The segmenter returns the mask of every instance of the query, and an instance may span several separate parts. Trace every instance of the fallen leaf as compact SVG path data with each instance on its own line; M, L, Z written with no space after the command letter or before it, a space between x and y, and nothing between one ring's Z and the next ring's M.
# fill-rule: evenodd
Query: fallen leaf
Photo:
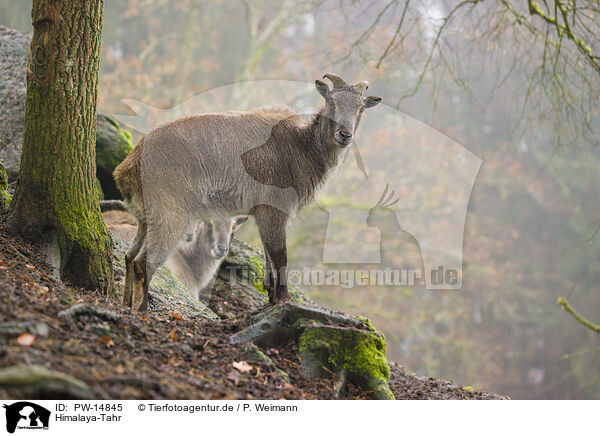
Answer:
M171 315L173 319L178 320L183 320L183 317L180 315L172 311L171 310L170 315Z
M175 329L173 329L170 333L169 335L170 339L174 342L178 342L178 340L175 334Z
M111 347L115 344L114 343L111 337L105 336L103 336L99 339L104 342L105 342L107 346Z
M17 339L17 343L22 346L31 346L35 341L35 336L31 334L27 333L22 333Z
M233 362L232 366L239 371L243 373L249 372L254 368L246 362L244 361L240 361L238 362Z

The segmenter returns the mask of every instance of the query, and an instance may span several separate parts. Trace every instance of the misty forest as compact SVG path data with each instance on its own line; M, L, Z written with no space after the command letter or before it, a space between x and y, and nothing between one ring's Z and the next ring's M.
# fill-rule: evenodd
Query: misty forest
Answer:
M0 398L98 399L600 399L600 2L596 0L352 0L108 0L0 0Z

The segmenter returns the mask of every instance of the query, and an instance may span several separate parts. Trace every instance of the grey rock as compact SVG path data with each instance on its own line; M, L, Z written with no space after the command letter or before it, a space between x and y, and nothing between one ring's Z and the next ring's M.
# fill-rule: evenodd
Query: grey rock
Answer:
M19 32L0 25L0 156L3 160L9 179L14 180L18 174L23 136L23 127L25 111L26 87L26 76L29 54L30 37Z
M7 322L0 324L0 336L15 336L20 335L24 333L30 333L36 336L44 337L48 336L49 332L48 325L42 322L30 322L26 321L24 322Z
M74 324L77 318L81 316L86 314L91 315L104 320L115 322L119 320L119 315L114 312L98 308L94 306L83 304L85 303L79 303L67 309L62 310L58 313L58 317L67 320L70 324Z
M63 399L71 399L80 400L93 399L94 395L86 384L80 380L66 374L38 366L18 365L0 369L0 387L8 393L11 398L27 398L50 399L56 400Z
M293 303L284 303L266 308L254 317L255 322L243 330L231 336L230 343L235 344L253 342L259 345L268 345L272 346L286 343L291 340L295 340L306 325L312 321L317 321L321 323L354 328L359 330L372 331L370 325L363 319L331 311L324 308Z

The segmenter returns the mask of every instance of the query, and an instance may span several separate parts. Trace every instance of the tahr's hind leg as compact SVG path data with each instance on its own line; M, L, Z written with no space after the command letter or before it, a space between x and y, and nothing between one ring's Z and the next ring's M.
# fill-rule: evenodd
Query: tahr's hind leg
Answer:
M133 262L134 279L133 294L133 307L143 312L147 311L149 300L149 285L155 272L166 261L173 250L184 236L189 224L186 217L185 213L173 213L168 220L162 221L158 224L148 226L145 242L140 251Z
M123 304L126 306L132 307L132 295L134 283L134 276L133 261L139 253L146 239L147 227L145 221L139 221L137 232L129 250L125 255L126 273L123 300Z
M148 307L148 295L147 297L148 288L147 269L146 265L147 253L146 244L144 244L132 263L133 287L133 292L131 304L132 308L145 312Z

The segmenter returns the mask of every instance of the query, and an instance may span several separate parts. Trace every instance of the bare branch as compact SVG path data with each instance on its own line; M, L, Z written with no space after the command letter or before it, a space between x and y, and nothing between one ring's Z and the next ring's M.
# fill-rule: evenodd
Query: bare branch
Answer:
M406 14L410 0L406 0L402 14L395 32L392 38L389 43L386 47L377 64L376 67L378 69L392 47L394 46L396 38L397 38L403 25Z
M555 27L559 36L566 35L576 46L579 51L591 65L600 76L600 64L598 56L593 55L591 47L588 45L581 39L575 36L568 22L568 13L567 6L560 0L554 0L555 11L559 11L563 19L564 24L561 25L557 15L553 17L543 12L539 4L532 0L528 0L529 11L531 15L536 15L542 18L548 24Z
M557 302L561 307L572 315L577 321L593 331L600 334L600 325L597 325L589 321L581 315L577 313L564 297L559 297Z

